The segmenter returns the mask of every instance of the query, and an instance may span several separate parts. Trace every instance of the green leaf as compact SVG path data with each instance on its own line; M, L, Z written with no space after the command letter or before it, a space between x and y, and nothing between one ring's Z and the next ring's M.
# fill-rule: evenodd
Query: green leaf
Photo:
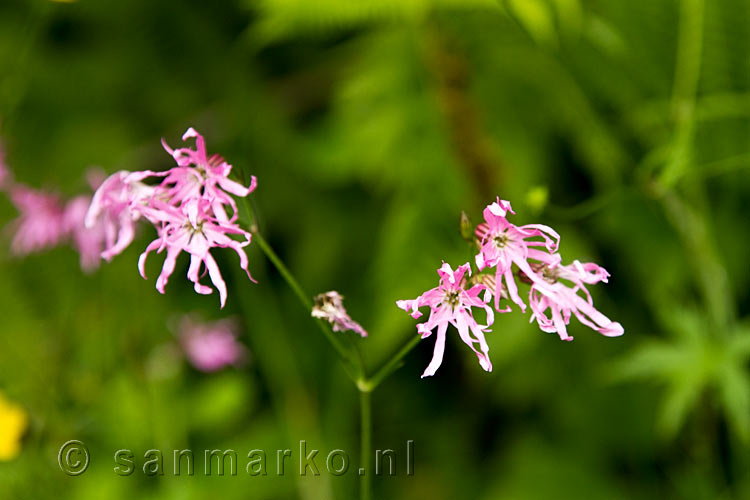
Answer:
M717 382L719 387L719 393L720 399L728 420L731 426L737 433L743 441L747 441L750 436L750 377L741 365L733 363L727 363L719 370Z

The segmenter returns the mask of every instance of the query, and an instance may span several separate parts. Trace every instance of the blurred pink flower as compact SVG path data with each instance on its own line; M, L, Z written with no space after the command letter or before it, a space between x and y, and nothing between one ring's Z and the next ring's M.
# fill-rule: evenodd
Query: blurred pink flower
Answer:
M123 251L133 240L135 233L135 224L142 214L139 209L146 205L156 192L156 188L139 182L143 176L123 171L119 171L106 178L96 190L85 217L85 226L91 229L103 231L105 242L101 257L108 261Z
M367 337L367 331L358 323L352 320L343 305L343 297L337 291L330 291L316 296L314 300L315 304L312 310L312 316L318 318L324 319L330 322L333 326L333 331L342 331L351 330L363 337Z
M14 230L14 234L11 244L11 252L16 255L24 255L52 247L60 243L65 236L63 207L58 196L29 188L21 185L14 184L9 187L9 198L21 215L10 225Z
M433 357L422 377L430 376L434 374L442 362L445 345L447 327L450 323L457 329L461 340L473 350L477 356L481 367L490 372L492 368L488 353L489 349L484 336L494 321L493 309L486 304L489 300L489 291L483 284L477 284L466 290L466 274L471 274L470 265L466 263L454 271L446 262L438 271L440 278L439 286L430 290L413 300L397 300L398 307L410 313L413 318L418 319L422 314L418 309L425 306L430 306L430 315L427 321L417 325L417 331L424 338L430 336L433 330L437 327L437 336ZM487 325L479 325L473 317L472 307L483 308L487 315ZM484 291L484 300L478 296ZM474 345L479 343L479 350Z
M2 143L0 143L0 190L4 190L7 186L11 179L11 174L5 162L5 153L4 148Z
M93 224L86 224L92 201L92 195L80 195L67 202L64 209L63 220L63 229L66 235L70 236L72 244L80 256L80 265L84 272L92 272L98 268L105 252L106 245L113 246L107 235L107 226L104 222L105 217L97 217ZM89 169L86 173L87 180L92 189L96 191L106 180L104 173L98 169Z
M141 209L149 220L159 221L161 225L158 238L153 241L140 256L138 265L141 275L145 278L145 262L149 253L155 250L159 253L166 249L166 256L161 273L156 282L156 289L163 294L169 277L174 271L177 257L184 250L192 256L187 276L194 284L195 291L200 294L209 294L213 292L211 288L200 283L200 268L204 264L214 286L218 289L222 309L226 301L227 289L218 267L209 250L216 247L230 248L236 252L240 259L240 266L247 274L250 280L254 281L248 270L248 258L243 248L250 243L251 234L233 223L220 221L213 217L210 211L210 201L206 199L191 199L177 208L152 198L149 206ZM243 237L242 241L232 239L229 235L239 235Z
M237 327L235 322L231 320L223 320L211 322L200 322L188 315L180 319L178 336L180 344L187 358L196 369L205 372L214 372L231 365L237 365L247 359L247 349L237 341Z
M612 321L594 307L592 298L585 285L608 281L609 273L603 268L593 263L581 263L575 260L572 265L551 267L540 266L535 274L542 280L546 282L545 286L538 286L535 280L528 295L532 312L530 321L536 320L540 328L546 332L556 332L562 340L574 340L567 333L567 326L573 313L580 322L606 336L612 337L622 335L624 330L621 324ZM560 281L562 280L572 283L572 287ZM545 313L549 308L550 316ZM578 293L582 291L583 297Z
M524 313L527 307L519 295L512 269L513 264L540 286L545 285L533 272L528 261L532 259L551 266L558 264L561 258L556 253L559 242L559 235L551 228L545 225L533 224L517 226L508 222L506 216L508 212L514 213L509 202L498 198L497 201L487 206L483 213L485 222L478 224L475 232L479 239L480 251L475 258L477 266L480 271L488 267L495 267L495 309L499 312L509 312L510 307L500 310L499 302L503 292L503 284L509 297ZM544 251L533 247L545 247Z
M80 265L84 272L91 272L97 269L101 261L106 237L104 227L99 225L89 228L85 225L84 221L91 202L91 196L81 195L68 202L65 206L63 217L63 225L65 233L70 235L74 246L80 256Z
M79 196L64 204L58 196L29 188L12 181L11 176L2 162L2 151L0 151L0 189L7 189L10 199L21 214L11 226L16 231L11 246L11 252L17 255L24 255L70 241L80 255L80 265L85 272L93 271L98 267L104 239L103 233L99 227L90 230L85 227L84 220L91 198L85 195ZM87 174L91 182L96 182L97 171L91 170Z

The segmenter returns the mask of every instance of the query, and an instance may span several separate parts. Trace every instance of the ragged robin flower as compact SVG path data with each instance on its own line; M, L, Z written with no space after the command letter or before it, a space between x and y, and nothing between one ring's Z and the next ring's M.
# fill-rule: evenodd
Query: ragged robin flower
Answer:
M514 264L518 269L541 285L545 284L533 273L529 260L536 261L549 265L554 265L560 262L560 256L556 254L559 242L559 235L550 227L538 224L516 226L507 220L507 212L514 213L509 202L498 198L497 201L487 206L483 213L485 222L479 224L475 230L480 250L475 258L477 267L480 271L486 268L495 268L496 287L494 291L495 309L499 312L508 312L510 308L500 309L501 288L506 290L509 297L525 313L526 305L520 297L512 268Z
M121 171L109 177L95 193L86 221L88 226L103 225L108 242L102 256L108 260L126 248L134 238L134 221L143 218L155 226L158 236L141 255L138 266L141 275L145 277L145 259L151 251L167 251L162 271L156 283L157 290L162 293L169 277L175 269L177 257L183 250L192 256L187 276L193 282L196 293L207 294L212 292L211 288L200 283L200 272L203 267L219 292L222 308L226 301L227 290L219 268L209 250L216 247L233 249L240 258L240 267L249 275L247 257L243 248L250 243L251 235L237 225L237 204L231 195L244 197L254 190L257 184L255 177L251 177L250 185L246 187L229 178L232 167L218 155L207 156L204 138L191 127L183 134L183 140L196 139L195 149L187 148L172 149L162 140L163 145L177 165L166 171L158 172L145 170L133 172ZM155 179L161 179L158 184L147 184Z
M422 316L419 307L430 307L430 315L427 321L417 325L417 332L425 339L437 328L437 336L432 360L422 375L424 377L433 375L442 363L448 326L453 325L457 330L462 341L472 349L477 356L481 367L488 372L493 369L489 357L489 349L484 335L495 320L492 308L486 304L491 295L483 284L475 284L467 289L467 279L471 272L469 263L461 265L455 272L446 262L438 271L440 278L438 287L431 289L413 300L397 300L398 307L410 313L415 320ZM486 325L480 325L474 318L473 308L481 308L486 312L487 318ZM483 291L484 298L479 298Z
M625 331L620 323L612 321L594 307L592 298L585 285L608 281L609 273L603 268L594 263L582 263L575 260L571 265L550 267L545 265L536 265L534 271L537 280L530 280L532 284L529 294L529 301L532 312L530 321L536 320L541 330L558 334L562 340L574 340L566 332L572 314L583 324L606 336L621 336ZM537 286L540 280L545 281L545 286Z

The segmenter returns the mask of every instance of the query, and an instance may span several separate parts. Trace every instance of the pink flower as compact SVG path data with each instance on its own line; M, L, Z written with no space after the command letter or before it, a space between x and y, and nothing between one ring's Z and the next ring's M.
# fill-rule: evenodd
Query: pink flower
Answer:
M607 282L609 275L605 269L593 263L581 263L576 260L571 265L554 267L540 266L535 274L545 282L545 286L538 286L535 280L528 295L532 312L530 321L536 320L540 328L546 332L556 332L562 340L574 340L567 333L566 325L568 325L572 314L576 316L580 322L606 336L612 337L622 335L624 330L621 324L612 321L594 307L592 297L584 285ZM572 286L567 285L560 280L571 282ZM545 313L549 308L550 316ZM579 292L583 291L583 297Z
M359 334L363 337L367 337L367 333L361 325L351 319L343 305L343 298L337 291L331 291L317 295L314 300L315 304L312 310L312 316L318 318L324 319L330 322L333 326L333 331L342 331L351 330Z
M235 224L214 218L210 209L212 201L203 198L190 200L179 207L172 206L153 198L148 206L141 209L148 219L160 222L159 237L152 242L140 256L138 266L141 275L145 278L145 262L149 253L155 249L159 253L166 249L167 253L161 273L156 282L156 288L160 293L164 293L164 288L175 267L177 258L183 250L192 256L187 276L194 284L195 291L200 294L210 294L214 290L200 283L200 269L204 264L212 282L219 292L221 307L225 306L227 290L219 269L209 250L217 247L233 249L240 258L240 266L247 274L250 279L254 281L248 270L248 258L243 248L250 243L251 234ZM229 235L239 235L243 237L242 241L233 240Z
M11 243L11 252L16 255L24 255L55 246L61 242L65 235L63 220L63 208L58 196L31 189L21 185L13 185L10 188L9 198L21 214L13 224L15 228L15 234Z
M246 196L256 188L257 182L255 176L251 176L251 183L247 188L228 178L232 168L220 155L207 156L204 137L191 127L182 136L183 141L192 138L196 139L196 149L184 148L171 149L163 139L162 144L166 151L172 155L178 166L170 170L163 183L163 187L170 186L168 192L171 199L177 202L202 196L212 201L211 206L216 218L223 221L230 220L234 221L237 216L237 207L236 203L230 194L242 197ZM227 217L224 205L229 205L232 210L231 218Z
M145 206L154 195L156 191L155 187L146 185L139 181L145 176L124 171L120 171L105 179L98 188L93 197L89 208L85 216L85 227L92 229L100 227L104 235L105 242L101 257L108 261L123 251L133 240L135 233L135 223L142 215L140 209Z
M433 330L437 327L437 337L432 360L422 375L424 377L433 375L442 363L448 324L452 324L458 331L461 340L473 350L477 356L481 367L490 372L492 368L488 353L489 349L484 336L495 319L492 309L486 303L489 299L489 292L484 285L478 284L466 289L466 273L472 274L468 263L461 266L454 272L446 262L438 271L440 278L439 286L430 290L413 300L398 300L396 306L408 312L416 319L422 316L418 309L425 306L430 306L430 316L426 322L417 325L417 331L424 338L430 336ZM484 308L487 315L487 325L480 325L474 320L472 307ZM484 301L478 295L485 290ZM474 346L479 344L479 350Z
M237 339L236 323L231 320L223 320L212 322L198 322L189 316L184 316L179 323L179 342L187 358L196 369L205 372L214 372L231 365L238 365L247 358L247 350Z
M73 199L66 204L63 216L63 226L65 233L71 235L73 245L79 253L81 268L86 272L92 272L98 268L101 260L106 238L104 225L99 225L89 228L84 223L91 201L91 196L82 195Z
M156 283L157 290L162 293L175 267L178 255L184 250L192 256L187 276L194 284L195 292L209 295L213 289L200 283L200 273L202 265L219 291L222 308L226 301L226 286L218 267L209 250L216 247L231 248L239 255L241 268L251 277L247 268L248 262L243 248L250 243L251 234L236 225L237 205L231 195L246 196L255 189L257 183L254 176L247 188L228 178L232 167L217 155L207 157L204 138L190 127L182 139L196 138L196 149L184 148L172 149L162 141L163 145L178 165L165 172L142 171L130 172L123 171L110 176L95 193L86 220L86 225L91 228L102 225L106 241L103 257L108 260L123 251L133 240L136 220L143 217L155 226L158 236L141 255L138 266L141 274L145 279L145 261L150 251L167 252L162 271ZM163 178L158 185L148 185L141 182L154 177ZM231 217L227 213L227 204L231 210ZM236 235L242 238L238 241L231 237Z
M545 285L533 272L528 261L532 259L550 266L556 265L561 259L556 253L559 242L559 235L548 226L535 224L520 226L513 225L505 218L508 212L514 213L509 202L498 198L497 201L487 206L483 213L485 221L477 226L476 234L479 239L480 251L476 256L476 264L480 271L487 267L495 267L496 287L494 291L495 301L495 309L499 312L509 312L510 307L500 310L499 305L504 285L511 300L519 306L523 313L526 309L526 305L520 297L512 270L513 263L536 283ZM544 247L545 251L534 247Z

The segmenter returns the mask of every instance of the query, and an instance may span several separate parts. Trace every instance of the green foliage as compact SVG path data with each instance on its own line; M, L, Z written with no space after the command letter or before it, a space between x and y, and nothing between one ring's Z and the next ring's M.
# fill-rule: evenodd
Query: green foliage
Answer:
M691 412L705 399L711 398L720 404L735 432L745 441L750 437L750 376L747 372L746 366L750 360L750 332L745 325L733 331L721 331L706 320L706 316L694 310L685 310L676 306L669 309L669 314L663 314L664 327L671 333L671 341L655 340L645 342L620 363L619 374L626 378L639 378L652 379L666 386L659 421L661 431L669 438L673 438Z
M453 334L448 341L444 365L431 380L418 379L432 352L432 339L422 342L373 395L374 448L400 447L408 438L416 441L415 476L374 478L375 498L747 498L750 493L750 358L750 268L748 261L750 208L750 7L746 0L521 0L274 0L229 2L12 0L0 3L0 133L9 165L18 181L71 196L86 192L85 169L165 169L171 162L158 143L161 136L174 146L189 125L205 134L209 149L260 181L253 198L260 227L310 295L335 288L345 296L348 311L371 332L367 340L357 340L370 373L415 333L414 321L394 305L435 285L441 260L457 265L473 258L458 229L462 210L476 225L483 207L497 196L512 201L518 223L548 223L562 235L563 260L597 261L611 272L610 284L593 287L595 305L627 330L621 339L606 339L571 320L572 344L541 332L520 313L500 315L488 339L495 371L487 375ZM320 449L358 452L356 393L311 319L253 243L249 266L259 285L249 284L230 252L216 254L229 285L228 308L219 312L217 296L197 296L183 277L188 265L181 259L163 297L153 289L159 257L148 263L149 282L137 276L137 257L155 233L144 227L128 250L90 276L82 274L73 250L62 247L19 260L1 247L0 392L26 409L32 421L19 458L0 465L0 498L353 498L358 477L297 477L179 478L117 477L112 471L114 450L131 447L140 460L147 449L294 449L301 438ZM251 352L248 365L216 374L198 373L181 356L169 324L175 315L195 311L210 318L242 317L242 340ZM70 439L83 439L92 450L92 468L79 478L65 476L55 464L59 445ZM9 225L16 211L1 197L0 224Z

